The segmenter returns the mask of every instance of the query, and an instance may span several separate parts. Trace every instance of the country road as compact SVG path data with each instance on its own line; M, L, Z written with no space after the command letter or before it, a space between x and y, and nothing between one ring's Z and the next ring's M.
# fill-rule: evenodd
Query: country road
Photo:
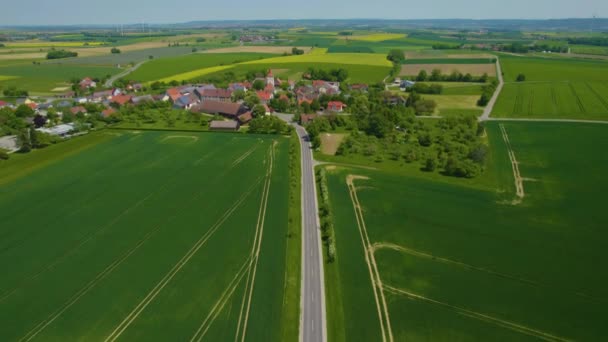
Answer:
M300 140L301 150L302 182L302 272L301 305L300 340L306 342L326 342L324 279L320 229L318 215L318 207L314 174L314 165L311 144L306 130L301 126L293 124Z
M148 61L149 60L144 60L118 74L113 76L104 83L104 87L108 88L112 87L113 83L117 80L124 77L138 69L141 65Z
M492 97L486 106L483 113L479 118L479 121L484 121L488 120L490 116L494 106L501 92L504 85L504 82L501 68L500 61L497 56L496 63L496 70L499 83Z

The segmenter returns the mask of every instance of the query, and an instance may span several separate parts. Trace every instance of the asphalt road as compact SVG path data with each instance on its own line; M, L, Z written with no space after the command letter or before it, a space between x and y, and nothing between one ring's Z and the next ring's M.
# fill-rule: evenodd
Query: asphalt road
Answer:
M307 133L304 128L298 125L294 125L301 142L302 170L302 269L301 306L300 340L304 342L326 342L324 282L320 228L318 214L318 207L314 174L314 165L311 146Z
M478 120L485 121L489 119L494 106L501 92L504 85L504 81L503 79L501 67L499 59L497 57L496 64L496 70L499 82L499 83L492 97L489 102L486 106L483 113Z
M125 77L136 70L143 64L149 60L145 60L138 63L122 72L118 74L113 76L105 82L104 87L108 88L112 87L113 83L117 80L121 78Z

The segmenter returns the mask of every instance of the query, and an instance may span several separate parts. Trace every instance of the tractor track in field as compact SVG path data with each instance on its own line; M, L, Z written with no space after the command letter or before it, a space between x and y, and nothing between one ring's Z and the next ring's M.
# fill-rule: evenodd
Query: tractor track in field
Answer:
M255 146L253 147L238 158L231 164L231 167L234 167L239 164L252 154L257 148L257 146Z
M0 302L4 301L25 285L27 283L37 278L46 272L51 270L75 252L111 227L126 215L140 206L153 196L163 192L165 190L175 181L179 179L179 176L182 171L187 169L190 165L187 165L173 174L175 175L162 185L134 204L128 207L117 216L113 218L110 222L95 229L81 239L75 244L36 273L26 277L19 281L18 285L0 296ZM209 157L215 153L210 153L205 156Z
M513 152L511 144L506 130L503 124L499 124L500 130L507 149L512 168L514 179L517 199L512 202L515 205L521 203L525 196L525 192L523 183L524 179L521 175L519 168L519 163L516 158L515 153Z
M241 330L241 318L243 323L242 328L242 336L241 341L245 340L248 324L249 315L250 311L259 257L263 238L264 226L269 195L274 161L274 151L276 144L274 140L269 152L269 164L266 176L266 181L264 185L256 227L256 232L252 249L252 254L251 265L247 274L248 279L247 280L240 312L236 335L235 336L235 341L238 341L239 333ZM247 303L245 307L245 300L247 297Z
M181 270L192 258L207 242L223 224L233 214L260 183L261 179L253 183L253 184L233 205L230 209L226 211L210 229L201 237L167 273L146 296L103 341L116 341L122 334L138 317L145 309L158 295L165 287Z
M348 175L346 181L353 206L362 243L365 256L366 264L367 264L377 309L383 342L393 342L393 338L388 307L384 294L384 288L373 253L371 252L372 248L371 242L368 236L361 205L358 199L357 192L354 181L358 179L369 179L366 177L352 175Z
M395 295L405 296L411 299L419 300L428 303L450 309L451 310L459 314L491 324L505 328L540 339L547 341L563 342L572 341L566 338L558 336L520 324L491 316L471 310L460 307L444 302L436 300L398 288L389 285L385 285L385 289L389 292Z

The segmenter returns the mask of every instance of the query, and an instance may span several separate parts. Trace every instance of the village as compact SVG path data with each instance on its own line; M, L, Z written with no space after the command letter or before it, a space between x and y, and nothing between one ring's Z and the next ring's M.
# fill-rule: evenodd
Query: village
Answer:
M248 124L256 117L268 116L275 112L303 114L298 116L298 120L305 124L319 115L334 113L342 113L347 109L346 98L342 91L340 82L332 82L320 80L312 80L307 83L281 80L269 69L264 77L258 77L253 80L229 84L228 88L218 88L213 84L187 84L171 87L157 94L140 83L129 83L123 89L115 87L98 91L100 83L89 77L82 79L77 85L77 91L72 91L39 101L25 97L17 99L14 104L0 101L0 108L10 108L15 110L20 106L28 106L34 114L24 119L30 124L34 124L39 131L53 135L68 136L75 127L69 118L97 115L102 119L110 119L124 108L155 104L161 104L172 110L179 110L209 116L213 118L209 123L209 130L224 130L235 131ZM51 111L61 119L61 125L53 125L52 120L46 120L42 126L34 122L35 116L46 117ZM367 84L353 84L347 89L358 92L367 92L368 88ZM95 105L96 113L90 113L87 109Z

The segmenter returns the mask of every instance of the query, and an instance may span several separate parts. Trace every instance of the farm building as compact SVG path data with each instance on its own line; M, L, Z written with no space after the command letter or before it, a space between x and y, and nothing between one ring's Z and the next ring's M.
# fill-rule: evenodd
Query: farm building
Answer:
M238 116L238 119L241 124L245 124L249 122L253 119L252 115L253 114L249 111Z
M199 89L201 88L195 90L195 93L199 98L202 102L212 100L212 101L229 102L231 101L232 91L227 89Z
M62 124L49 128L40 128L36 130L38 131L49 134L59 136L65 136L75 129L73 124Z
M215 121L211 121L209 126L211 130L220 131L237 131L239 128L239 123L236 121L221 121L213 120Z
M240 115L246 112L246 108L241 104L237 103L214 101L205 101L191 108L192 111L197 113L218 114L232 119L236 119Z

